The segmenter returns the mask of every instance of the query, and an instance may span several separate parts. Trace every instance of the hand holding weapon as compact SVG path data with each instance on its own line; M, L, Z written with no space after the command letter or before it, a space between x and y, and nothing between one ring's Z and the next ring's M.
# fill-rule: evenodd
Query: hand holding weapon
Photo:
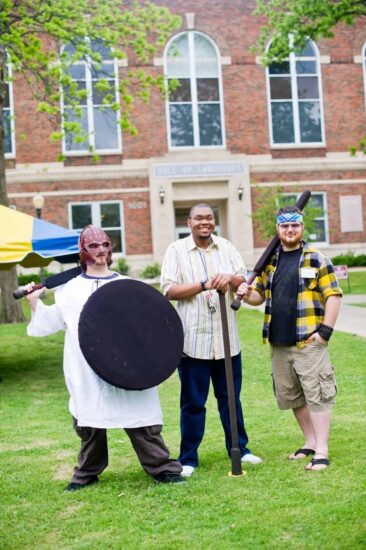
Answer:
M246 282L249 286L253 282L257 275L259 275L265 268L276 249L279 246L280 242L278 235L275 235L270 242L264 251L255 265L252 274ZM301 195L297 201L295 206L301 210L305 207L309 200L311 195L311 191L304 191ZM231 308L236 311L240 308L242 296L237 296L231 304Z

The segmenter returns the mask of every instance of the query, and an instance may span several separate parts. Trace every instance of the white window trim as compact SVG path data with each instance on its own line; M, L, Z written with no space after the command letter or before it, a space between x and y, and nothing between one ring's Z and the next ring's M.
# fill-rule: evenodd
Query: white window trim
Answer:
M6 65L7 65L7 72L8 76L11 80L5 84L8 86L9 103L10 121L11 143L11 148L12 148L11 152L5 153L5 159L15 159L16 157L15 129L15 125L14 102L13 93L12 70L12 66L9 60ZM5 142L4 145L5 148Z
M302 149L326 147L324 117L323 98L322 81L321 68L319 50L315 42L310 40L311 44L315 51L315 58L311 56L301 56L301 60L308 60L315 61L316 65L316 75L318 79L320 118L321 132L323 139L319 142L301 142L300 131L299 106L299 100L297 96L296 69L296 54L291 52L288 59L290 67L291 89L292 96L291 101L293 108L294 134L295 140L293 143L275 143L273 139L272 113L271 106L272 102L270 92L270 76L268 66L266 69L266 81L267 103L268 123L270 143L271 149ZM266 46L266 51L270 49L271 42Z
M171 143L170 117L169 108L170 103L168 98L165 103L166 111L166 122L168 141L168 151L180 151L196 149L203 150L213 150L217 149L221 150L226 148L225 116L224 115L224 100L222 76L222 63L219 49L214 41L207 35L198 31L192 30L179 33L170 39L166 45L164 53L164 72L166 85L168 84L167 55L171 44L178 38L183 35L187 34L188 38L188 44L189 60L191 95L194 141L197 145L187 146L173 146ZM198 105L197 98L197 87L192 85L193 78L196 83L194 51L194 34L198 34L202 36L211 43L215 50L217 58L219 89L219 101L221 122L222 144L210 146L205 145L203 146L199 145Z
M118 200L106 200L104 201L90 201L68 202L68 221L69 229L79 231L79 230L72 227L72 206L91 205L91 212L92 224L103 229L108 231L108 229L114 230L118 228L115 227L101 227L100 206L103 204L119 204L120 222L121 240L122 252L113 252L113 257L119 258L126 256L125 235L124 210L124 201Z
M329 231L328 214L327 197L327 193L322 191L313 191L311 195L322 195L323 199L323 212L324 212L323 216L320 216L314 219L317 220L324 220L325 237L325 241L311 241L309 244L312 246L322 248L329 246ZM302 192L281 192L281 196L296 196L297 200L300 196Z
M62 142L62 154L67 157L77 156L94 156L95 154L102 155L122 154L122 136L120 124L120 109L116 112L117 134L118 146L114 149L95 149L91 151L88 149L71 151L66 149L64 126L62 122L63 137ZM95 131L93 122L94 120L92 114L93 110L92 83L92 76L87 62L83 61L80 61L74 64L81 63L85 64L86 85L88 92L86 107L89 131L89 137L88 148L89 144L94 148L95 142ZM118 61L115 57L110 60L103 60L100 62L113 64L114 68L115 92L116 102L120 105L120 98L118 86ZM60 108L63 122L64 111L63 90L61 86L61 106Z

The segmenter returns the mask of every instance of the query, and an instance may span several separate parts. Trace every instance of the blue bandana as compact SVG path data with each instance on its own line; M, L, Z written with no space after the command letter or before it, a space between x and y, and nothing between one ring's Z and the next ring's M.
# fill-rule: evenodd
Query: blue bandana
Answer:
M303 218L302 214L298 213L294 212L296 213L282 213L277 216L277 222L278 224L292 222L298 222L303 223Z

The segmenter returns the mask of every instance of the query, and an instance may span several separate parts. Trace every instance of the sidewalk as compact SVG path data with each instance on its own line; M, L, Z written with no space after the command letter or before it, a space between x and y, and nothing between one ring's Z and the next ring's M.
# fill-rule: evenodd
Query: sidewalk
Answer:
M361 336L366 337L366 307L360 307L350 304L355 304L359 303L366 304L366 295L344 295L342 299L342 303L339 315L335 326L335 330L349 333Z
M366 295L344 295L342 299L342 303L339 315L335 327L335 331L344 332L366 337L366 307L360 307L350 304L355 304L359 303L366 304ZM250 306L246 303L243 307L250 309L256 309L264 312L264 305L257 307Z

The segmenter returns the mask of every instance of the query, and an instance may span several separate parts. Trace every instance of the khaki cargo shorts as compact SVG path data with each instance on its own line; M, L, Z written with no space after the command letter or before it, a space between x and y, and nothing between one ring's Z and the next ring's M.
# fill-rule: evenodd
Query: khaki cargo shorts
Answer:
M334 403L337 390L333 367L330 362L327 345L314 340L301 349L294 346L283 347L279 346L271 346L273 386L279 409L291 409L300 407L306 403L311 411L320 411L330 408Z

